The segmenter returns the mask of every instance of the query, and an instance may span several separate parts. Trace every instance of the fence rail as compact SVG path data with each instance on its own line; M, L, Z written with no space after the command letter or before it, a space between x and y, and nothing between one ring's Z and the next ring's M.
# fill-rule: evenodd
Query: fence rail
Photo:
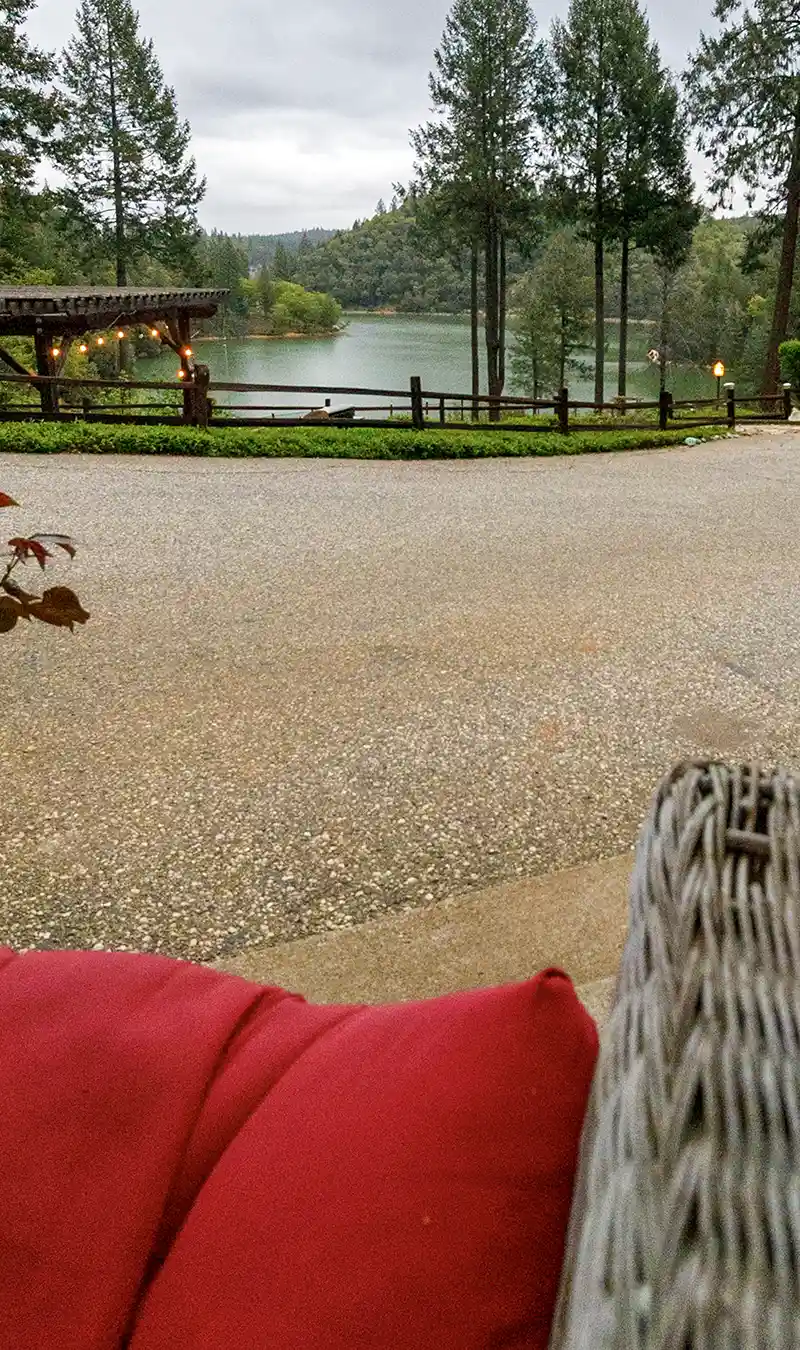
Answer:
M41 404L0 403L0 420L90 421L211 427L230 425L295 427L321 421L333 427L409 427L419 430L431 425L453 430L469 429L479 421L482 429L533 433L557 429L563 433L607 431L610 421L580 421L581 413L609 414L628 430L649 430L657 422L627 419L655 411L659 429L775 422L788 420L792 411L792 394L787 386L780 395L740 397L732 386L727 386L724 399L675 400L667 390L657 400L619 399L601 404L570 399L566 387L550 399L532 399L510 395L477 395L424 389L420 376L412 376L406 389L381 389L353 386L282 385L211 381L207 366L197 364L186 379L173 381L114 380L16 374L0 374L0 395L4 386L27 386L39 393ZM217 394L279 394L290 397L290 402L218 404L212 395ZM347 398L392 400L332 407L332 398ZM142 392L169 397L132 402L127 396ZM109 390L117 391L119 402L98 401L96 395ZM303 401L310 396L323 397L325 405ZM386 417L364 416L383 412Z

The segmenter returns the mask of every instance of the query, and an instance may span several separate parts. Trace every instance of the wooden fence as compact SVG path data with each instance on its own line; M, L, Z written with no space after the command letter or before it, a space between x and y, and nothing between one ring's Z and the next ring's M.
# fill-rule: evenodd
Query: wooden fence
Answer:
M608 414L627 430L668 429L787 421L792 411L791 389L785 387L780 395L741 397L728 385L723 401L715 398L677 401L666 391L656 401L616 400L601 404L570 400L568 388L548 400L536 400L506 395L499 398L425 389L420 377L412 377L406 390L355 387L234 383L210 380L207 367L198 365L189 379L179 381L91 380L0 374L0 386L34 387L42 404L0 402L0 420L75 421L198 426L302 426L317 421L335 427L471 429L478 420L482 429L533 433L557 429L564 433L608 430L609 418L599 422L597 414ZM218 404L214 394L293 396L289 401ZM382 400L333 407L332 399ZM116 397L114 402L98 402L112 389ZM151 398L136 403L135 395L144 390ZM316 402L303 401L314 395Z

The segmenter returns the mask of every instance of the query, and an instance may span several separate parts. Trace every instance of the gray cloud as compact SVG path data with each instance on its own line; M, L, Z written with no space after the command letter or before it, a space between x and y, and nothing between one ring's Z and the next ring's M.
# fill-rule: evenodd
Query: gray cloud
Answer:
M192 122L195 155L209 185L201 216L206 226L264 232L318 225L340 226L371 212L378 197L388 195L393 181L408 179L412 164L407 131L428 115L427 74L450 0L279 0L194 0L191 25L177 0L140 0L141 27L154 41L167 78L175 86L181 111ZM680 66L706 18L686 0L650 1L651 22L666 61ZM53 50L69 38L73 18L68 0L41 0L29 26L36 41ZM543 32L555 13L565 12L567 0L551 0L535 7Z

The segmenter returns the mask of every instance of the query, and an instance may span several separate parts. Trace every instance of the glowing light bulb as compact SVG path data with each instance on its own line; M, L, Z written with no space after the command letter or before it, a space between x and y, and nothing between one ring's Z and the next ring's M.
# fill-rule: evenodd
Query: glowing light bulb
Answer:
M125 337L125 331L121 329L118 329L116 334L118 339L122 341Z
M82 354L86 354L88 351L88 345L85 343L80 343L79 350Z
M177 379L184 379L187 373L182 369L177 370Z
M55 345L51 350L52 357L57 358L61 355L61 349Z
M150 331L150 336L155 339L160 337L160 331L156 328L152 328Z
M193 349L189 346L183 349L183 356L187 358L191 358L193 354Z
M105 339L101 336L96 339L96 346L101 347L105 345Z

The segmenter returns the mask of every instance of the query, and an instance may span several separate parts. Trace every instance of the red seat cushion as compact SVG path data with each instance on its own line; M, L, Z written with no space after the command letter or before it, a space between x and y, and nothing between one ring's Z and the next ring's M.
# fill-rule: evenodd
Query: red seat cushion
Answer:
M163 958L71 952L30 953L19 957L0 952L0 1307L17 1349L118 1347L128 1335L131 1350L390 1350L486 1350L490 1347L545 1347L557 1289L581 1125L597 1048L596 1031L565 976L550 970L528 983L382 1008L318 1007L283 992Z

